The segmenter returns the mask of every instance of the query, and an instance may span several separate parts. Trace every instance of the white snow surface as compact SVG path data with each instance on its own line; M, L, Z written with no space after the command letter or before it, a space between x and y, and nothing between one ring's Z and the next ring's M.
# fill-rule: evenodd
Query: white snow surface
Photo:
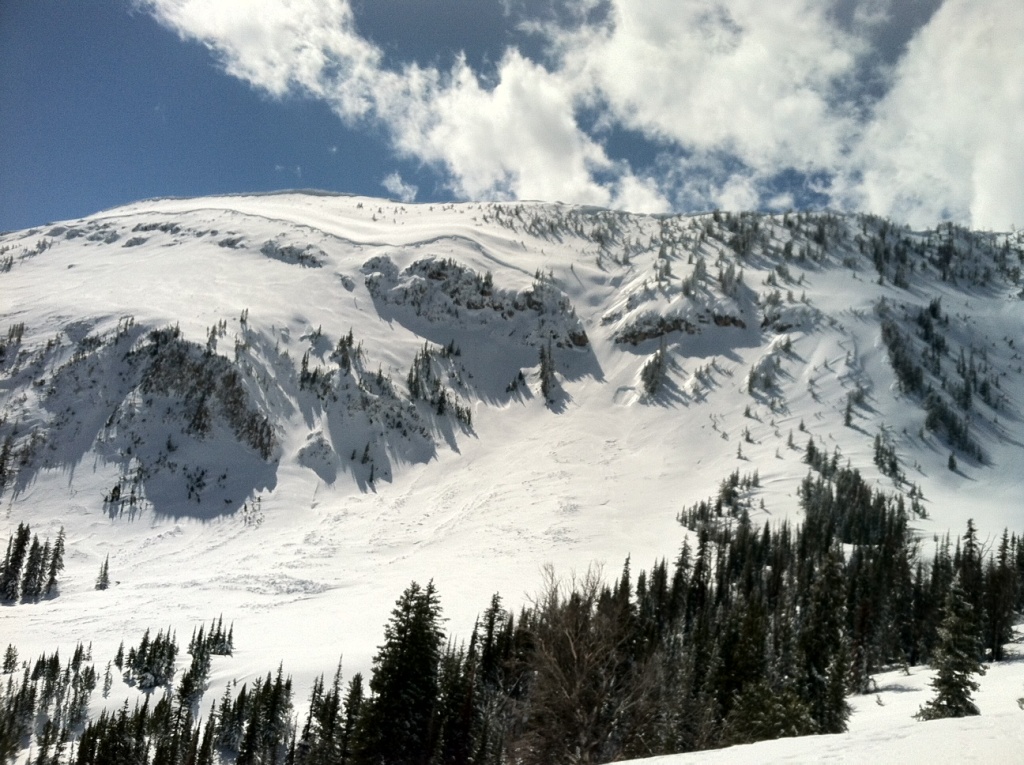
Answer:
M761 485L751 496L754 523L800 517L795 488L807 472L802 450L810 436L886 490L898 488L872 464L874 436L884 432L896 447L906 478L921 488L928 517L913 521L923 540L962 529L970 516L989 544L1006 528L1024 532L1021 346L1024 306L1011 279L972 286L914 274L909 291L883 282L853 241L875 219L835 218L843 232L823 263L793 258L780 276L781 247L792 238L797 252L810 240L786 226L781 216L759 218L763 239L741 260L720 236L701 236L712 216L656 217L542 204L405 205L364 197L290 194L144 201L75 221L0 236L0 335L23 322L23 337L0 368L0 413L24 440L34 427L44 440L0 497L0 533L9 534L24 520L42 538L67 529L67 563L57 599L0 608L0 642L14 644L25 659L90 640L99 673L121 642L136 644L146 628L171 627L186 643L192 629L219 616L234 624L235 656L215 658L205 709L233 678L241 682L282 666L294 678L297 709L319 673L369 671L391 607L408 582L435 580L451 635L464 640L494 591L516 609L538 589L545 563L566 575L600 565L611 578L630 555L634 570L677 555L686 533L675 515L714 493L728 473L759 471ZM1023 662L992 666L978 696L981 718L919 724L910 717L928 697L926 668L879 676L879 696L856 697L848 734L779 741L644 762L1024 762ZM986 460L958 457L957 471L947 469L950 447L924 427L920 403L901 393L882 342L875 308L879 300L922 307L938 295L950 320L949 337L984 352L1005 400L998 410L977 404L974 423ZM177 325L183 340L205 349L210 328L225 322L212 353L237 366L251 407L269 418L276 441L268 460L238 439L218 412L205 438L185 434L173 393L147 395L132 382L128 351L144 352L149 332ZM297 383L301 358L342 380L330 353L350 329L363 351L359 376L374 394L375 420L367 419L354 383L323 400ZM434 362L446 387L472 414L471 426L407 398L406 374L425 342L435 351L452 340L461 354ZM411 266L424 259L451 260L481 277L490 271L499 308L456 305ZM615 342L661 317L688 323L663 336L669 361L662 390L647 397L638 375L661 341ZM103 497L141 463L148 465L137 506L113 513ZM550 405L540 395L538 353L551 337L558 385ZM720 264L743 269L742 286L731 296L715 279ZM395 268L384 299L369 288L385 257ZM136 694L117 680L108 700L94 694L93 712ZM208 469L198 500L185 494L186 470ZM703 257L709 278L684 296L681 285ZM782 298L774 323L764 327L772 273ZM848 393L862 391L851 428L842 424ZM112 588L92 588L100 565L109 554ZM750 370L773 375L771 385L749 388ZM372 386L378 369L396 393L390 398ZM672 275L658 280L659 252ZM584 346L566 340L583 328Z
M827 763L855 765L869 762L890 765L959 765L963 763L1024 763L1023 702L1018 702L1024 695L1024 657L1019 646L1015 646L1008 661L988 665L985 676L979 677L980 689L974 697L981 712L980 716L922 722L912 717L934 694L929 684L934 672L926 668L911 668L906 672L899 670L876 675L877 693L849 698L853 712L847 733L781 739L706 751L628 761L634 765L691 765L698 763L741 765L766 765L778 763Z

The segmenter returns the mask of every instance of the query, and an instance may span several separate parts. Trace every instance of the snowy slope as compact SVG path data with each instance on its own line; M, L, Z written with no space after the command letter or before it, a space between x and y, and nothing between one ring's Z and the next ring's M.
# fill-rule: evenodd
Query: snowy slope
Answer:
M544 204L402 205L368 198L294 194L142 202L75 221L0 236L0 437L11 442L0 529L9 534L24 520L42 537L67 529L68 562L59 598L0 610L0 632L26 656L92 639L98 665L149 627L172 626L182 635L218 614L235 623L236 656L215 662L209 700L226 681L263 674L281 662L295 678L297 700L344 655L345 672L367 671L393 601L410 580L436 581L452 634L465 637L493 591L515 607L537 589L546 562L565 572L602 564L614 575L628 554L640 567L677 554L685 533L675 515L714 492L729 473L759 471L761 485L751 496L754 522L799 515L795 489L808 470L802 452L810 437L889 490L922 496L926 516L913 521L925 541L974 519L983 539L1023 528L1020 475L1024 476L1021 239L949 229L913 234L878 219L829 215L656 217ZM927 358L921 315L938 298L936 326L948 347L927 381L953 401L960 355L989 393L968 408L970 447L951 443L946 428L927 429L922 397L900 383L882 333L886 318L906 338L912 359ZM873 462L876 435L895 450L902 481L882 474ZM540 356L550 347L554 389L543 399ZM645 392L641 370L661 358L658 390ZM108 554L114 588L93 590L98 568ZM108 702L115 708L129 691L117 684Z
M766 765L773 763L881 763L896 765L958 765L962 763L1024 763L1024 730L1021 725L1022 711L1018 700L1024 696L1024 678L1018 653L1011 662L990 665L976 697L981 716L920 722L912 716L935 694L928 684L932 674L927 668L913 668L906 674L900 670L876 676L878 690L877 694L851 697L853 711L847 733L772 740L715 750L629 761L637 765L691 765L695 763L728 763L732 765Z

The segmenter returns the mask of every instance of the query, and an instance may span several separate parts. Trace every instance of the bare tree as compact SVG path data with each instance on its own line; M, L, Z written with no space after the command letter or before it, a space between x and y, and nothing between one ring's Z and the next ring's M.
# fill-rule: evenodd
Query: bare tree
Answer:
M590 568L582 578L572 576L566 583L558 579L551 567L545 568L543 589L534 605L532 676L529 694L529 716L522 733L513 744L516 760L527 764L556 762L578 764L605 762L652 751L644 736L651 730L658 713L659 668L657 659L637 657L632 650L635 618L627 585L613 592L604 585L600 568Z

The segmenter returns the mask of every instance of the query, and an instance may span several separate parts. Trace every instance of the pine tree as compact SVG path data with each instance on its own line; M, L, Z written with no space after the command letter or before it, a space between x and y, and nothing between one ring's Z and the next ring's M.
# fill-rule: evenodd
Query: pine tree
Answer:
M109 556L108 554L104 562L101 566L100 571L95 584L95 589L100 590L104 590L108 588L110 583L109 574Z
M741 691L726 718L723 731L723 743L728 745L749 743L763 740L814 734L817 727L810 714L807 703L801 699L794 689L787 686L774 687L764 678L746 684Z
M297 762L303 765L332 765L342 761L341 684L341 663L339 662L331 687L325 690L322 676L317 678L311 696L308 714L297 749Z
M550 402L556 384L554 362L551 342L549 341L546 346L542 346L540 352L540 378L542 395L546 402Z
M47 550L40 544L38 536L34 536L27 558L21 584L21 597L23 602L37 600L42 593L44 571L47 564Z
M1004 530L995 560L990 559L986 567L985 580L987 624L986 647L991 653L992 661L999 661L1003 659L1003 644L1012 640L1015 615L1015 605L1018 599L1020 583L1011 558L1011 545L1008 531Z
M26 524L20 522L16 534L10 539L7 553L5 557L3 569L0 573L0 600L14 602L18 600L24 560L28 549L31 536L30 527Z
M11 459L13 444L13 437L8 434L0 448L0 491L4 488L14 471L9 469L11 463Z
M64 528L61 527L51 553L45 589L45 595L50 596L56 593L58 578L61 572L64 568L65 534Z
M341 737L341 749L338 765L346 765L351 762L355 733L364 700L363 677L361 673L356 673L350 680L344 702L344 714Z
M354 750L354 761L360 765L425 765L429 762L436 736L435 709L438 697L439 663L444 636L439 599L432 581L424 588L413 581L399 599L385 630L385 641L374 658L370 687L374 695L362 704L365 710L360 718Z
M662 336L658 350L645 363L641 370L641 380L645 393L649 396L654 396L660 388L663 381L666 362L666 349L664 336Z
M985 674L985 669L979 660L980 642L974 608L966 596L958 574L949 588L943 609L943 618L939 630L939 642L934 652L933 665L938 671L931 684L937 695L925 704L916 715L921 720L971 716L981 714L970 695L980 687L972 676Z
M17 664L18 654L17 650L13 644L8 644L4 656L2 668L2 672L6 674L12 674L17 668Z
M809 705L809 710L821 733L837 733L845 731L850 708L845 699L845 685L849 664L849 654L844 633L846 589L841 549L834 547L826 553L811 587L809 607L799 641L803 656L805 698Z

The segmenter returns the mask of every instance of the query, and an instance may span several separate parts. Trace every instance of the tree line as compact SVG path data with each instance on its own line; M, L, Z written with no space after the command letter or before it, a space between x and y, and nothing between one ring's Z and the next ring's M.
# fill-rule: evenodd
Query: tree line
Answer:
M19 523L16 532L10 535L0 574L0 602L9 603L24 602L35 602L44 597L56 596L59 576L64 567L65 536L63 526L52 546L48 537L41 544L38 535L32 534L29 524Z
M989 550L970 521L960 537L937 539L933 556L923 556L902 498L873 489L857 471L812 447L807 454L809 472L799 491L805 522L754 525L742 497L758 484L755 476L729 476L717 496L680 514L692 532L675 559L634 573L630 560L610 583L598 570L562 581L549 569L539 595L514 614L495 594L466 641L447 637L439 595L433 584L412 583L396 601L367 684L359 673L344 684L341 668L315 682L305 714L295 716L291 680L282 670L228 689L202 720L199 708L209 665L208 639L222 647L229 634L220 626L190 641L193 665L172 694L173 670L162 700L102 715L65 735L58 751L57 735L25 710L27 691L11 676L3 693L4 715L36 720L35 739L41 763L180 765L275 763L286 765L383 765L592 763L711 748L785 736L843 732L850 712L848 694L870 692L875 671L930 663L937 668L934 697L920 712L922 719L978 713L971 697L982 661L1001 661L1015 618L1024 606L1024 540L1007 532ZM146 671L154 675L152 655L162 634L127 653L126 673L146 657Z

